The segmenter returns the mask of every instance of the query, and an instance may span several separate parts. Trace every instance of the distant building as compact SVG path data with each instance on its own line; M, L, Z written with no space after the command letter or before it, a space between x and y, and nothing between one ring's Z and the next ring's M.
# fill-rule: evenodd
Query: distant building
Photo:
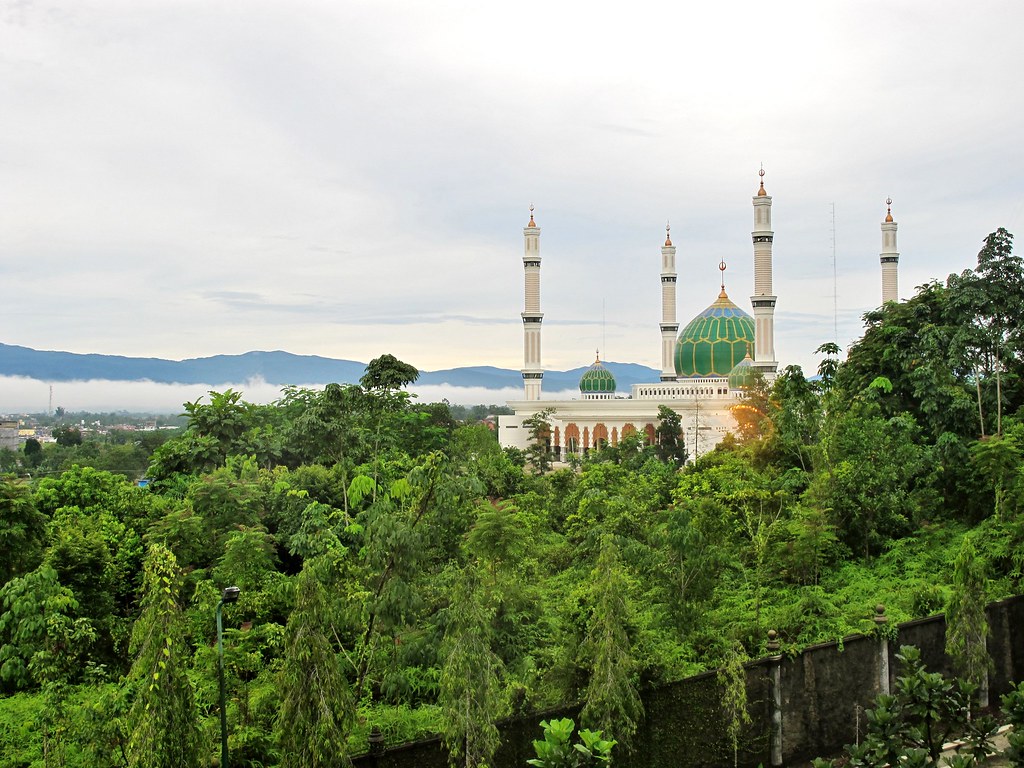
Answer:
M19 433L20 425L17 420L2 420L0 423L0 449L17 450L20 443Z

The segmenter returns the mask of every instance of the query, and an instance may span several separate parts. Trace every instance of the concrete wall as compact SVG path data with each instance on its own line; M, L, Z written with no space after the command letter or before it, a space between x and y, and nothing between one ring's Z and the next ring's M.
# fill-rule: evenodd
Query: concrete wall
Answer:
M865 732L864 711L882 691L883 669L888 664L890 687L900 673L896 655L901 645L916 645L929 670L951 674L949 659L944 655L945 621L942 615L898 625L895 641L860 635L808 648L795 658L762 659L747 666L748 711L752 721L741 736L740 766L773 765L771 750L773 735L772 672L779 664L782 765L797 765L817 756L835 754ZM715 673L711 672L641 692L647 715L636 736L636 749L632 755L616 754L615 765L622 768L730 768L734 759L726 735L726 718L721 706L721 690ZM987 606L990 629L988 647L994 665L990 677L991 703L998 705L999 697L1024 678L1024 597L1016 597ZM533 755L532 740L541 737L540 720L568 716L579 722L578 708L570 707L506 721L501 726L503 744L493 762L493 768L523 768ZM378 757L364 756L353 761L360 768L447 768L447 756L437 739L391 748Z

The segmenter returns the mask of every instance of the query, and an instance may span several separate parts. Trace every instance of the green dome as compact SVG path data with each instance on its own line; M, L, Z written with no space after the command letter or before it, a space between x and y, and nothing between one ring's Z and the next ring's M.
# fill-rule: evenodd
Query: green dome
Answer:
M730 300L723 289L718 299L689 323L680 334L676 343L674 359L676 372L679 377L712 376L727 377L746 354L755 337L753 319Z
M611 372L601 364L599 358L593 365L584 372L579 382L579 388L582 394L613 394L616 390L616 382Z
M730 372L728 378L729 389L734 390L741 389L745 390L749 388L753 385L756 374L752 359L748 350L746 355Z

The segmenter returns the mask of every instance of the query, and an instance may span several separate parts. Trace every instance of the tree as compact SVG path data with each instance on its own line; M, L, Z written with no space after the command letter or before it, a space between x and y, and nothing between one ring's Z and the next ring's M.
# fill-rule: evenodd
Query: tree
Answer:
M361 386L368 390L393 390L405 387L415 382L419 376L419 372L415 367L400 360L389 354L385 354L371 361L367 366L364 374L360 381Z
M39 561L45 536L46 517L37 510L28 487L9 478L0 477L0 586L12 578L33 568Z
M628 617L626 601L627 583L618 555L618 549L612 536L607 534L602 537L601 548L597 563L591 575L593 602L585 648L590 657L590 676L584 698L585 702L581 715L582 720L602 732L614 730L627 749L643 715L643 706L632 678L635 666L627 629Z
M952 593L946 609L946 652L953 661L954 669L958 677L978 687L981 706L987 706L988 697L987 674L991 663L986 646L986 640L989 630L985 609L985 587L987 580L983 561L978 557L972 540L969 535L964 540L954 562Z
M786 455L794 458L804 472L811 470L812 447L818 440L823 415L820 401L813 385L807 380L799 366L787 366L780 372L773 385L768 408L768 415L773 424L775 441Z
M173 553L163 545L152 545L145 563L143 610L133 630L131 650L136 657L129 676L134 698L128 717L129 735L127 754L130 768L199 768L203 755L191 683L187 675L188 650L185 646L181 610L177 600L180 575Z
M23 449L26 463L29 467L34 467L38 466L42 459L42 445L36 438L29 438L25 441Z
M477 566L470 563L463 571L452 594L448 612L449 621L441 647L441 656L444 660L440 676L439 704L442 708L442 733L452 767L477 768L488 765L500 743L500 736L494 722L507 712L500 685L501 663L491 648L494 612L485 602L483 586Z
M537 412L523 421L523 426L528 430L529 444L526 452L527 460L537 474L543 474L551 468L553 458L551 448L551 427L549 419L554 410L549 408Z
M977 474L991 485L994 495L994 515L998 519L1003 516L1006 495L1013 490L1015 483L1019 482L1020 469L1024 455L1014 433L1009 434L990 436L973 443L970 449L970 462Z
M1013 236L1002 227L985 238L983 249L979 252L976 273L982 289L979 293L978 318L986 333L993 355L996 386L997 434L1002 434L1002 376L1005 356L1013 353L1006 349L1010 341L1019 334L1024 321L1024 259L1013 254L1012 246Z
M327 594L318 572L327 562L318 560L308 563L300 574L296 588L296 604L286 627L284 660L279 679L282 702L278 724L280 735L283 768L334 768L348 763L347 738L355 722L355 710L349 686L330 638L334 636Z
M57 444L62 447L78 446L82 444L82 435L80 430L76 427L62 426L53 430L52 434Z
M738 640L734 640L730 646L724 666L718 672L718 681L722 687L722 702L727 724L727 732L734 755L734 765L738 765L739 739L743 729L751 720L747 707L746 673L743 665L747 658L742 645Z
M95 635L91 622L84 618L76 618L79 606L71 590L61 585L55 571L46 564L22 577L13 578L0 589L0 684L7 689L22 689L54 682L73 682L82 671Z
M663 461L672 464L677 467L682 466L688 458L688 454L682 434L681 416L674 410L661 404L658 409L658 416L659 424L655 431L657 456Z

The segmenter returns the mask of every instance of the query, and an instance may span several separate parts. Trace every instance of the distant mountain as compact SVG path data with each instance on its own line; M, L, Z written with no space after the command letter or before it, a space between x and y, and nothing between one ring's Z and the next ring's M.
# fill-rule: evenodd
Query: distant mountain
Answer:
M239 355L222 355L178 361L160 359L45 351L0 343L0 376L21 376L49 382L101 380L118 381L148 381L165 384L203 384L214 386L243 383L258 377L276 386L295 384L357 383L364 372L366 363L356 361L295 354L279 351L254 351ZM495 389L522 387L520 371L487 366L473 366L433 371L422 371L418 383L423 384ZM614 374L620 391L628 391L632 384L658 381L659 371L638 364L605 362L606 367ZM545 371L544 388L549 391L574 389L586 367L565 371Z

